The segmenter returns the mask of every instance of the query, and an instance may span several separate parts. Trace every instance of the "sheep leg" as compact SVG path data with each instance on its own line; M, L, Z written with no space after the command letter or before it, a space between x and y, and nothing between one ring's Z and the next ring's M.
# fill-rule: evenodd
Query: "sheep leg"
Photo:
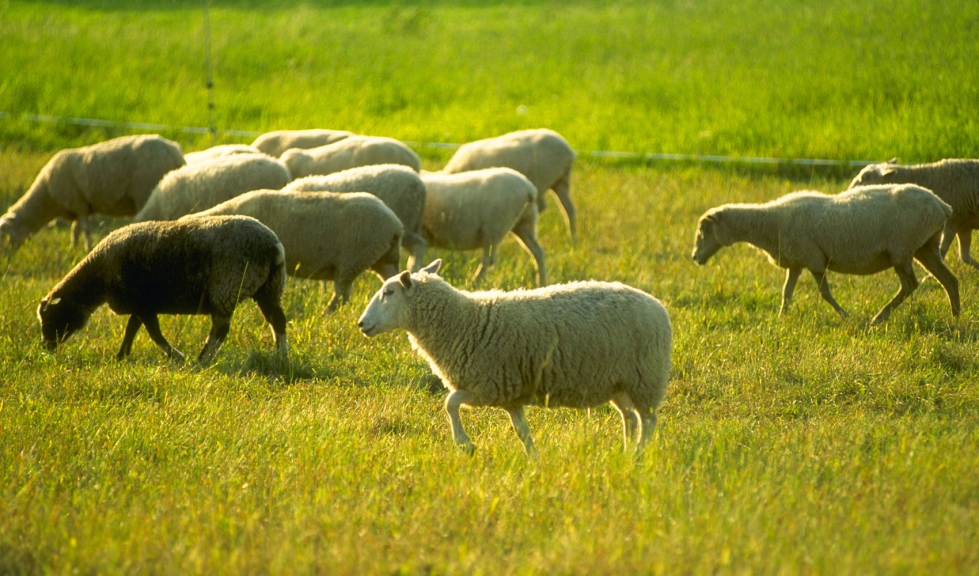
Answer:
M526 452L529 456L537 456L538 454L533 442L528 424L526 420L522 405L517 407L505 408L510 418L511 424L513 428L524 445Z
M888 319L891 311L903 302L919 285L911 262L904 262L899 264L894 264L894 269L901 281L901 287L898 292L877 314L871 321L871 325L876 325Z
M417 272L424 261L424 257L427 247L427 241L421 236L413 232L406 232L403 237L402 242L402 246L410 253L407 262L407 268L412 272Z
M231 316L219 316L212 314L212 327L204 346L197 359L198 363L203 364L209 363L215 354L222 345L230 330Z
M797 283L802 271L802 268L788 268L782 292L782 300L779 315L786 313L788 309L790 301Z
M651 409L638 409L640 417L640 434L636 449L636 458L642 457L646 445L651 438L657 422L657 416L655 410Z
M818 271L809 269L817 284L820 294L844 319L849 315L837 302L833 296L826 276L825 271Z
M89 234L90 232L88 222L86 216L79 216L72 222L71 229L71 244L73 247L78 245L79 239L81 239L84 243L85 250L90 252L91 248Z
M958 316L961 310L958 280L945 264L935 242L931 241L916 252L914 258L933 276L937 279L944 289L951 305L953 316Z
M455 444L468 454L472 455L475 449L475 446L463 428L459 415L459 409L462 404L471 404L476 398L467 391L458 389L450 392L446 398L444 406L445 410L448 415Z
M288 346L286 336L286 326L287 320L285 316L284 311L279 304L267 297L256 297L255 300L264 318L268 322L273 333L274 340L277 351L284 356L288 354Z
M546 285L546 272L544 252L538 241L537 230L537 220L536 216L521 219L511 231L518 239L522 245L533 257L538 274L539 285L542 286Z
M630 397L625 393L620 393L611 399L612 405L617 409L621 416L623 423L624 449L628 449L630 441L634 438L639 420L635 407Z
M143 323L137 315L133 314L130 316L125 329L123 342L116 356L117 360L121 360L131 354L132 345L135 337Z
M491 243L488 239L484 239L483 246L483 259L473 278L473 282L479 282L486 273L490 267L494 265L497 257L498 249L498 244Z
M339 271L334 282L334 294L328 304L328 311L332 313L336 311L338 307L345 303L349 300L352 290L352 286L355 276L351 276L348 271Z
M971 247L972 229L966 228L958 231L957 235L959 242L959 253L960 257L964 262L973 266L974 267L979 268L979 263L971 257Z
M146 314L139 317L151 338L164 352L169 358L181 362L185 361L182 353L172 346L168 342L163 335L160 329L158 318L156 314Z
M569 230L572 241L575 241L577 237L576 212L576 208L570 196L570 179L571 177L570 170L551 186L560 202L564 210L564 214ZM543 191L540 196L543 197Z
M943 258L946 256L951 246L953 240L957 232L955 229L954 225L947 221L943 230L940 248L940 252ZM961 249L961 238L960 240L960 251Z

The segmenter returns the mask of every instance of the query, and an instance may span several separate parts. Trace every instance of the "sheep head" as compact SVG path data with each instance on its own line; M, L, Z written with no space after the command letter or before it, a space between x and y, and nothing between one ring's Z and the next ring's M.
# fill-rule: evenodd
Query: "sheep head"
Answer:
M732 242L727 228L722 221L722 211L718 209L711 209L700 218L695 238L695 246L691 257L698 265L703 265L718 251L723 247L730 245Z
M848 189L860 186L894 183L893 176L897 172L895 168L896 159L884 163L872 164L864 167L851 182Z
M366 337L370 337L402 327L405 319L405 310L414 294L418 280L408 271L403 271L399 275L389 278L372 298L357 324ZM437 259L416 274L436 274L441 266L441 260Z
M58 345L66 340L74 333L82 329L87 322L90 313L77 305L66 301L56 294L52 293L45 297L38 306L37 313L41 325L42 337L45 347L52 351L56 349Z

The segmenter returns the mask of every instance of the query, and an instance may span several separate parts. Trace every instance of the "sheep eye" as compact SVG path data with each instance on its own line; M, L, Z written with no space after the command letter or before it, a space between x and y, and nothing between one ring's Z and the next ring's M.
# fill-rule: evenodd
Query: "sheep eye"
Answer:
M395 290L391 289L387 289L382 292L383 297L384 296L388 296L393 294Z

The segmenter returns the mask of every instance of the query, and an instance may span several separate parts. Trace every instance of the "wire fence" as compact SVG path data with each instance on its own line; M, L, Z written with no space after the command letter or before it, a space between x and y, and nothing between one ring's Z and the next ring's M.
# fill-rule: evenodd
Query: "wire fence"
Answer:
M575 151L579 156L644 161L686 161L699 163L812 166L817 167L862 167L878 161L793 158L753 157L665 153L646 153L611 151ZM0 111L0 119L20 119L25 121L43 123L61 123L85 126L158 132L174 132L196 134L210 134L213 138L219 135L246 138L257 138L262 132L239 130L219 130L213 127L177 126L151 123L123 122L98 119L29 114L16 115L6 112ZM405 141L407 145L417 148L456 149L462 144L454 143Z

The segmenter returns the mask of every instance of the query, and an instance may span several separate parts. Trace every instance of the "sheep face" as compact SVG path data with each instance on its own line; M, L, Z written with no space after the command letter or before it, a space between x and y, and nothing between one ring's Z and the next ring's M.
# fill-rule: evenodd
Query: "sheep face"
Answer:
M13 251L22 244L29 233L29 229L20 224L9 215L0 217L0 253L7 251Z
M721 222L720 213L711 211L704 215L698 222L698 229L695 238L695 246L692 255L693 260L699 265L703 265L718 251L723 247L732 244L724 226Z
M41 325L43 344L50 350L55 350L60 343L65 341L74 333L80 330L85 326L89 315L79 307L63 300L59 297L53 297L49 296L40 303L37 313Z
M895 170L892 162L869 165L863 168L851 182L849 188L860 186L896 183L894 180Z
M400 274L387 280L372 298L358 322L358 326L366 337L372 337L404 326L405 312L415 294L416 282L409 271L404 271ZM441 260L437 259L418 273L436 274L441 264Z

